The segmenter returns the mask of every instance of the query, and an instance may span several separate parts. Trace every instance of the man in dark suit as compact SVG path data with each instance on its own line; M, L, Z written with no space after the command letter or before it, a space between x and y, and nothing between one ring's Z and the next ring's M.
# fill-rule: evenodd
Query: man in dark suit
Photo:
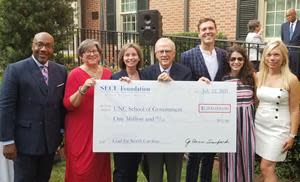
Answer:
M186 66L190 68L192 72L193 80L198 80L202 77L205 77L212 81L221 81L224 74L224 65L226 62L226 51L222 49L215 47L215 42L217 31L215 20L208 18L204 18L199 20L198 27L198 35L201 41L201 44L181 54L181 63ZM201 161L201 182L210 182L212 178L212 171L215 153L189 153L188 158L186 177L186 182L197 182L199 167Z
M40 32L35 35L32 44L32 56L12 64L8 65L5 71L0 96L0 140L4 142L3 155L8 159L14 160L14 174L15 182L45 182L49 180L52 168L53 157L59 146L62 140L63 126L65 111L62 104L65 83L67 76L67 72L65 67L49 60L53 54L54 39L48 32Z
M300 46L300 24L297 19L296 17L296 13L295 9L292 8L287 10L286 14L287 22L283 23L281 27L281 38L284 43L289 46ZM289 67L291 70L298 78L300 81L300 47L297 48L293 47L288 47L289 53Z
M180 64L174 62L176 51L174 42L168 38L160 38L155 45L155 56L160 62L146 68L142 72L142 79L147 80L158 80L164 82L175 80L187 81L191 80L192 75L190 69ZM182 161L183 153L147 153L146 158L148 162L149 168L149 182L162 182L163 178L163 169L164 163L166 166L167 174L167 178L169 182L180 182L182 165Z

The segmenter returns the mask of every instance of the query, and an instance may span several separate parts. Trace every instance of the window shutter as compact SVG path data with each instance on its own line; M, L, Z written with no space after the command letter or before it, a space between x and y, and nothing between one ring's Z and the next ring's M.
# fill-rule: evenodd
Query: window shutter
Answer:
M239 40L245 40L248 30L247 23L248 25L249 20L253 19L257 19L257 4L258 4L257 0L238 0L237 17L236 39Z
M107 30L110 31L116 31L116 0L106 0L106 12L107 18L106 16L107 24L106 22Z
M116 31L116 0L106 0L106 27L108 31ZM117 41L117 35L115 33L111 32L107 32L107 43L113 43Z

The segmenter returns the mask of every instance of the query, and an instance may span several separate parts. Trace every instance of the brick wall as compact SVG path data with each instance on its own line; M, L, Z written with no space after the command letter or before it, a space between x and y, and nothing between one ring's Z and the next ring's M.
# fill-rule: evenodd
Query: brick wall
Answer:
M156 9L160 12L162 16L163 30L163 34L170 33L178 32L182 32L184 28L184 17L183 0L149 0L149 9Z
M237 0L189 0L189 31L193 32L197 31L197 24L199 19L205 17L210 17L216 20L218 31L224 32L226 36L230 39L235 39L236 32ZM158 9L163 17L163 34L170 33L179 32L183 32L184 28L184 0L150 0L150 5L149 9Z
M235 39L236 33L236 27L237 5L237 0L189 0L189 31L193 32L197 31L197 24L199 19L205 17L210 17L215 19L217 24L218 31L224 32L226 36L230 39ZM149 0L149 9L158 9L163 17L163 33L166 34L168 33L183 32L184 28L184 0ZM100 27L100 18L97 20L92 20L92 11L98 11L100 16L100 0L81 0L82 12L82 28L99 29Z
M82 28L97 29L97 30L100 29L100 0L81 0L82 14ZM92 20L92 12L98 12L98 19L94 20Z

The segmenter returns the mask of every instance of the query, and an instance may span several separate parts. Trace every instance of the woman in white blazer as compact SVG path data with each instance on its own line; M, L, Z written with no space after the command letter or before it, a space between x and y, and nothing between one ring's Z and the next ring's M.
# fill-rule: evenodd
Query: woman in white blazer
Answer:
M248 49L248 55L249 59L253 65L256 71L258 71L260 59L261 59L261 55L260 50L264 49L263 48L263 47L262 31L261 25L259 21L254 19L255 20L250 20L248 23L248 32L245 42L246 40L246 45Z

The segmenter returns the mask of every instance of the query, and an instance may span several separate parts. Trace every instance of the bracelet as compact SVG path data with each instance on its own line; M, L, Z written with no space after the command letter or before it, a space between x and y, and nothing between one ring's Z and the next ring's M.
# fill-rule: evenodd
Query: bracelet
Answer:
M85 91L86 92L82 91L82 86L79 86L78 91L80 94L81 95L82 95L86 94L87 90Z
M289 135L290 138L295 139L296 135L291 133Z

